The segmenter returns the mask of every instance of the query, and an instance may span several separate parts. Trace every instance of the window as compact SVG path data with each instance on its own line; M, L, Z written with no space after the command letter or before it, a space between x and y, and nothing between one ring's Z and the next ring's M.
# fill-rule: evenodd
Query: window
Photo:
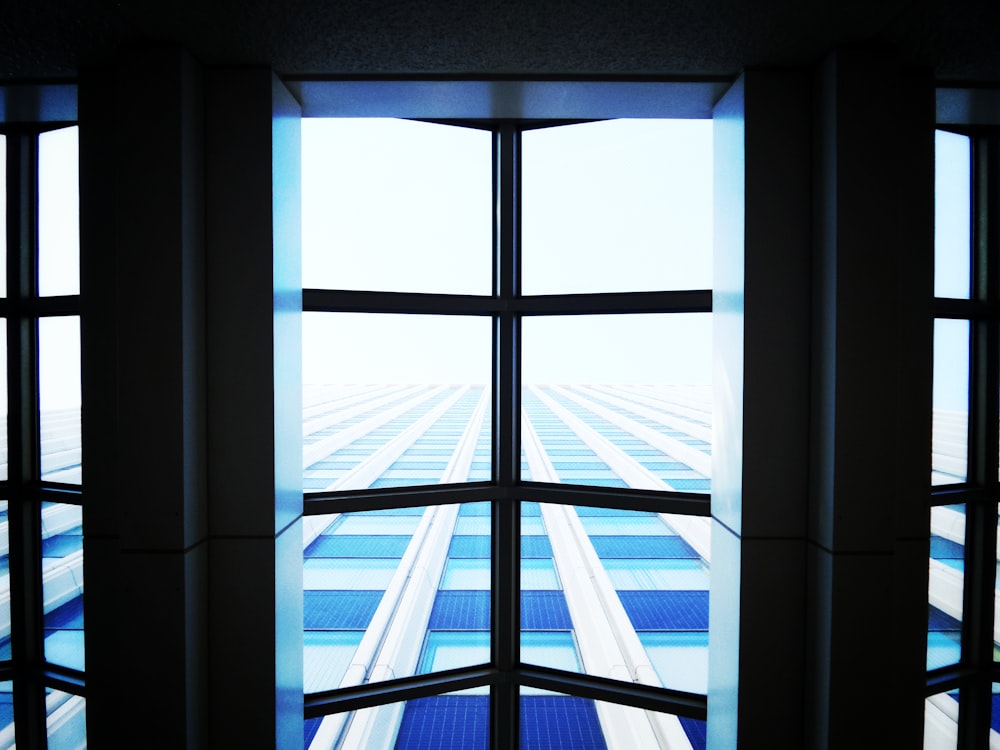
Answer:
M936 133L936 197L934 375L928 646L928 696L925 711L925 748L983 747L1000 741L1000 682L997 677L998 637L996 627L998 460L998 389L1000 385L1000 320L995 309L1000 297L994 185L1000 168L997 136L977 130L958 131L940 130Z
M80 396L80 312L77 127L64 124L7 124L0 127L4 169L3 233L2 294L3 386L0 390L5 425L0 473L0 541L2 548L0 639L0 742L35 747L77 747L86 745L84 646Z
M711 124L701 120L495 121L435 122L350 118L303 122L304 419L306 687L306 747L332 747L377 735L386 747L407 747L429 727L473 747L548 747L539 720L543 715L598 748L611 736L640 746L666 735L697 748L705 744L711 430Z

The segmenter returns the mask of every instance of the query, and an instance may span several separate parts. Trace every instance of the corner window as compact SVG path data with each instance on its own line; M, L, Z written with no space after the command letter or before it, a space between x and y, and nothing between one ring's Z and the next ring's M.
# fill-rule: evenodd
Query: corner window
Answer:
M303 121L304 399L306 747L327 748L378 735L382 747L405 747L432 722L447 737L469 737L463 747L549 748L539 717L575 733L574 746L602 747L627 733L639 747L667 736L696 748L705 747L711 470L711 122L702 120L504 121L431 122L347 118Z

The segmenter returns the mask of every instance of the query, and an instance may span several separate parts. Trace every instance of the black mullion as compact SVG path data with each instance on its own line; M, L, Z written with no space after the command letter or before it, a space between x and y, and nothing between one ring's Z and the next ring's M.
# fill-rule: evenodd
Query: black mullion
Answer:
M518 686L514 676L519 663L520 585L520 503L506 491L492 501L491 651L494 664L499 672L499 679L491 688L490 734L492 749L503 750L516 747L519 734ZM515 488L520 478L520 316L501 304L501 311L494 317L493 356L493 476L498 489ZM502 303L520 296L519 231L520 133L513 126L501 126L493 132L494 231L493 293Z
M11 313L7 320L8 344L8 446L9 502L8 517L11 600L11 641L14 670L14 712L17 741L28 746L42 746L47 731L42 674L44 664L41 562L41 529L39 504L31 491L39 476L38 434L37 319L25 313L25 303L37 293L38 181L38 133L25 133L17 136L15 149L8 148L8 217L7 292Z
M997 427L1000 422L1000 352L998 348L998 322L994 315L971 321L972 367L970 389L968 471L971 484L984 489L983 500L966 505L966 581L963 613L963 665L973 671L970 680L960 697L959 748L987 748L989 744L993 655L993 618L996 557L997 489L997 461L1000 450ZM997 246L997 228L992 220L993 205L997 199L998 155L995 139L979 138L973 141L973 298L992 304L1000 298L996 258Z

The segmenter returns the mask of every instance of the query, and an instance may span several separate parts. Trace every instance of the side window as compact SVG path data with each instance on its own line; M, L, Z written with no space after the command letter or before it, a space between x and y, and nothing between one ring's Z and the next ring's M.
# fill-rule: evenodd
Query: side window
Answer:
M0 616L0 736L27 746L50 747L76 747L86 745L83 583L80 308L78 174L78 129L74 126L3 125L4 163L4 282L0 304L5 322L3 329L3 448L0 463L4 603Z

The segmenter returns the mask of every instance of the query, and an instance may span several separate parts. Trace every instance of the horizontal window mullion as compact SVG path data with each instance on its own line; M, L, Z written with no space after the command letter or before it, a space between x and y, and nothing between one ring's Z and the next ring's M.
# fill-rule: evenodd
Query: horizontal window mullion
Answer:
M706 313L712 311L712 292L708 290L694 290L647 292L623 292L526 296L507 298L471 295L428 294L401 292L380 292L345 290L303 289L303 311L312 312L350 312L489 316L507 313L526 315L570 315L660 313ZM969 317L967 312L954 317Z
M707 517L711 515L711 496L704 493L695 493L595 487L569 484L522 483L515 490L518 500L525 501L609 508L633 511L647 511Z
M66 295L68 296L35 297L18 299L0 298L0 316L5 318L24 317L73 316L80 315L81 309L80 299L78 295Z
M361 685L306 695L304 709L306 719L321 717L327 714L358 710L375 706L421 698L464 689L488 686L497 680L498 671L489 667L477 666L403 678L375 683L366 683Z
M447 504L511 499L549 503L614 508L625 510L671 513L705 517L710 516L711 498L709 494L596 487L578 485L523 482L512 486L500 486L486 482L448 485L418 485L411 487L385 489L307 493L304 497L304 515L313 515Z
M405 292L379 292L344 290L303 289L303 310L309 312L350 312L458 315L494 315L501 311L500 301L490 296L413 293Z
M611 702L704 721L707 716L707 696L634 683L628 683L617 680L531 666L517 669L517 680L521 685L558 692L601 701Z

